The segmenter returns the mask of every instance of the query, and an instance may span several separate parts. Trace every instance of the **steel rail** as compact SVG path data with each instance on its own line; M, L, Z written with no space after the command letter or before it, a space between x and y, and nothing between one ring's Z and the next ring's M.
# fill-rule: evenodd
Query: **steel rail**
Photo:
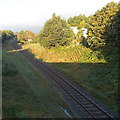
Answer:
M66 83L81 95L85 98L96 107L107 116L110 118L114 119L112 115L109 114L101 108L89 98L79 90L75 87L69 82L58 74L58 73L55 72L44 63L40 61L39 62L40 64L44 66L44 68L46 68L49 72L45 71L40 65L40 68L45 72L47 72L48 75L58 83L56 84L59 84L72 98L83 107L85 111L88 111L86 112L90 114L88 115L90 115L94 118L99 118L97 117L90 112L89 111L89 110L85 108L85 106L81 104L79 100L77 99L67 90L53 77L51 77L53 76L48 73L50 72L60 78L60 79ZM28 54L24 54L28 57L30 56L31 57L29 54L31 53L27 52L26 53ZM36 63L36 61L34 61L38 59L31 59L34 63L35 65ZM18 50L18 47L14 44L12 44L15 49L17 48ZM21 52L23 51L18 51Z
M89 98L87 97L89 96L87 96L80 91L69 82L65 79L55 72L50 68L46 65L44 64L46 63L42 63L40 60L40 63L46 67L48 69L59 77L63 80L65 80L63 81L70 85L73 89L79 93L84 97L95 106L102 112L103 112L108 116L113 119L114 119L113 116L112 116L106 112L106 111L101 108L94 102ZM86 108L85 107L85 109L86 109Z
M65 81L63 82L65 82L70 86L81 95L87 99L85 100L88 100L102 112L104 112L106 115L107 116L110 118L115 119L113 118L107 114L106 113L105 111L104 111L92 101L85 95L76 88L70 83L63 78L55 72L50 68L45 65L44 66L45 62L44 64L40 61L39 62L36 58L37 61L34 60L34 59L30 59L36 64L36 62L38 62L45 67L43 68L41 66L40 67L43 71L47 73L50 77L60 85L70 96L82 106L87 113L89 113L89 115L90 115L94 118L99 118L97 117L90 112L88 111L90 110L86 109L86 107L80 103L81 102L77 99L67 90L53 77L51 77L53 76L49 73L51 71L53 73L63 80ZM48 72L44 69L44 68L48 68L46 69L50 71ZM27 54L25 55L29 57L29 55ZM38 65L39 67L39 64Z
M67 90L57 81L53 76L52 78L52 74L51 76L47 71L47 73L53 80L57 82L57 84L59 84L70 96L82 106L86 111L87 112L94 118L97 118L89 112L79 101L80 100L78 100ZM40 68L45 72L46 72L42 67ZM34 62L35 64L35 61Z

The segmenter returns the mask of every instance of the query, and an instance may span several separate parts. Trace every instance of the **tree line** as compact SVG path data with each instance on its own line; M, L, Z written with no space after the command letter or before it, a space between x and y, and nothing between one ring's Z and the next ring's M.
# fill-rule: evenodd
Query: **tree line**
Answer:
M0 31L0 35L2 38L2 43L4 43L4 42L14 38L15 36L14 32L10 30L2 30L4 31Z
M33 40L35 38L36 34L29 30L25 31L21 30L23 31L18 32L17 35L18 42L23 44L24 42Z
M53 14L51 19L47 20L43 28L40 32L36 37L35 42L37 42L41 44L42 46L47 47L55 47L59 45L62 46L69 45L72 40L77 36L77 40L84 45L86 45L86 47L88 47L92 49L98 49L105 46L106 44L111 43L115 45L119 44L118 43L118 38L119 32L118 34L118 29L120 29L118 24L120 23L120 18L119 20L120 15L119 8L119 4L114 2L110 2L104 7L100 10L96 11L95 14L88 17L87 17L84 15L82 15L71 17L67 20L62 19L60 16L56 16L55 13ZM86 28L88 37L86 38L85 39L82 33L82 28ZM79 31L76 36L70 27L76 27ZM85 43L87 44L84 44Z
M71 42L76 39L79 43L85 46L95 50L95 49L99 49L106 46L106 44L110 44L114 45L114 46L119 44L118 36L120 33L119 34L120 25L119 27L120 21L120 17L119 4L114 2L110 2L100 10L96 11L95 14L87 17L84 15L80 15L72 17L71 16L68 20L62 19L59 15L58 17L55 13L53 14L51 19L47 20L43 28L37 35L30 31L22 31L17 33L17 37L19 42L24 43L25 41L32 40L32 42L36 42L41 44L43 46L49 48L59 46L65 46L70 45ZM7 39L9 39L14 36L14 33L11 31L2 31L2 42L5 43L3 42ZM86 28L87 30L87 37L86 39L83 35L83 29L81 28ZM71 28L71 27L75 27L78 29L78 33L76 35Z

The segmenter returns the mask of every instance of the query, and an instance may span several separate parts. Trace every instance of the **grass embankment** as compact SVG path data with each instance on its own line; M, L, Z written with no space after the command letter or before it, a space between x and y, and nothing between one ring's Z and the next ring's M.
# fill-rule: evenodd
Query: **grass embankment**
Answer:
M3 89L2 93L3 95L3 118L50 118L62 118L67 117L63 111L58 107L61 106L66 109L70 112L68 108L65 104L61 97L60 97L56 91L56 88L52 87L52 86L49 81L44 78L36 72L34 68L28 62L23 56L18 53L14 51L11 50L13 50L9 43L5 43L3 46L3 81L2 85Z
M46 49L42 47L38 44L34 44L30 43L32 44L26 44L22 46L25 49L29 49L30 52L34 54L36 58L40 59L45 62L52 66L60 72L62 73L72 81L83 87L87 90L95 97L107 105L112 109L116 111L117 111L118 107L117 103L116 103L118 88L117 84L118 78L118 72L117 74L118 68L118 64L117 59L116 50L108 50L108 52L107 53L111 60L108 60L111 62L107 62L105 58L105 55L103 56L100 51L97 51L93 52L92 50L81 45L72 47L61 47L50 49Z

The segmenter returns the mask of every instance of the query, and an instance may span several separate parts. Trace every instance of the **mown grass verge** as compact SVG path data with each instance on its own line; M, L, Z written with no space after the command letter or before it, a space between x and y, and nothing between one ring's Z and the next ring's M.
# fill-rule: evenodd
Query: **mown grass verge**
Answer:
M36 72L35 70L30 64L23 56L16 52L9 52L7 51L12 51L12 47L11 47L10 43L4 43L3 48L3 60L2 58L3 64L3 72L2 84L3 106L2 105L3 113L3 118L66 118L69 116L66 116L64 112L61 110L59 106L61 106L66 109L69 111L67 112L71 112L66 104L56 91L56 89L52 86L50 82ZM71 114L74 116L72 113L69 114Z

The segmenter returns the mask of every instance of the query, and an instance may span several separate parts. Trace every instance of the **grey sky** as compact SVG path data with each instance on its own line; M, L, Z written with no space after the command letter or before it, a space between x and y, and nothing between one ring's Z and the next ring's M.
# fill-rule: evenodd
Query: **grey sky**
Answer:
M34 32L39 32L42 27L43 27L46 20L51 18L52 14L55 12L56 14L61 16L62 18L67 19L70 17L81 14L84 14L88 16L92 14L99 9L100 9L108 3L112 1L117 2L119 2L119 0L0 0L0 29L10 29L14 31L26 30L29 29L33 31Z

